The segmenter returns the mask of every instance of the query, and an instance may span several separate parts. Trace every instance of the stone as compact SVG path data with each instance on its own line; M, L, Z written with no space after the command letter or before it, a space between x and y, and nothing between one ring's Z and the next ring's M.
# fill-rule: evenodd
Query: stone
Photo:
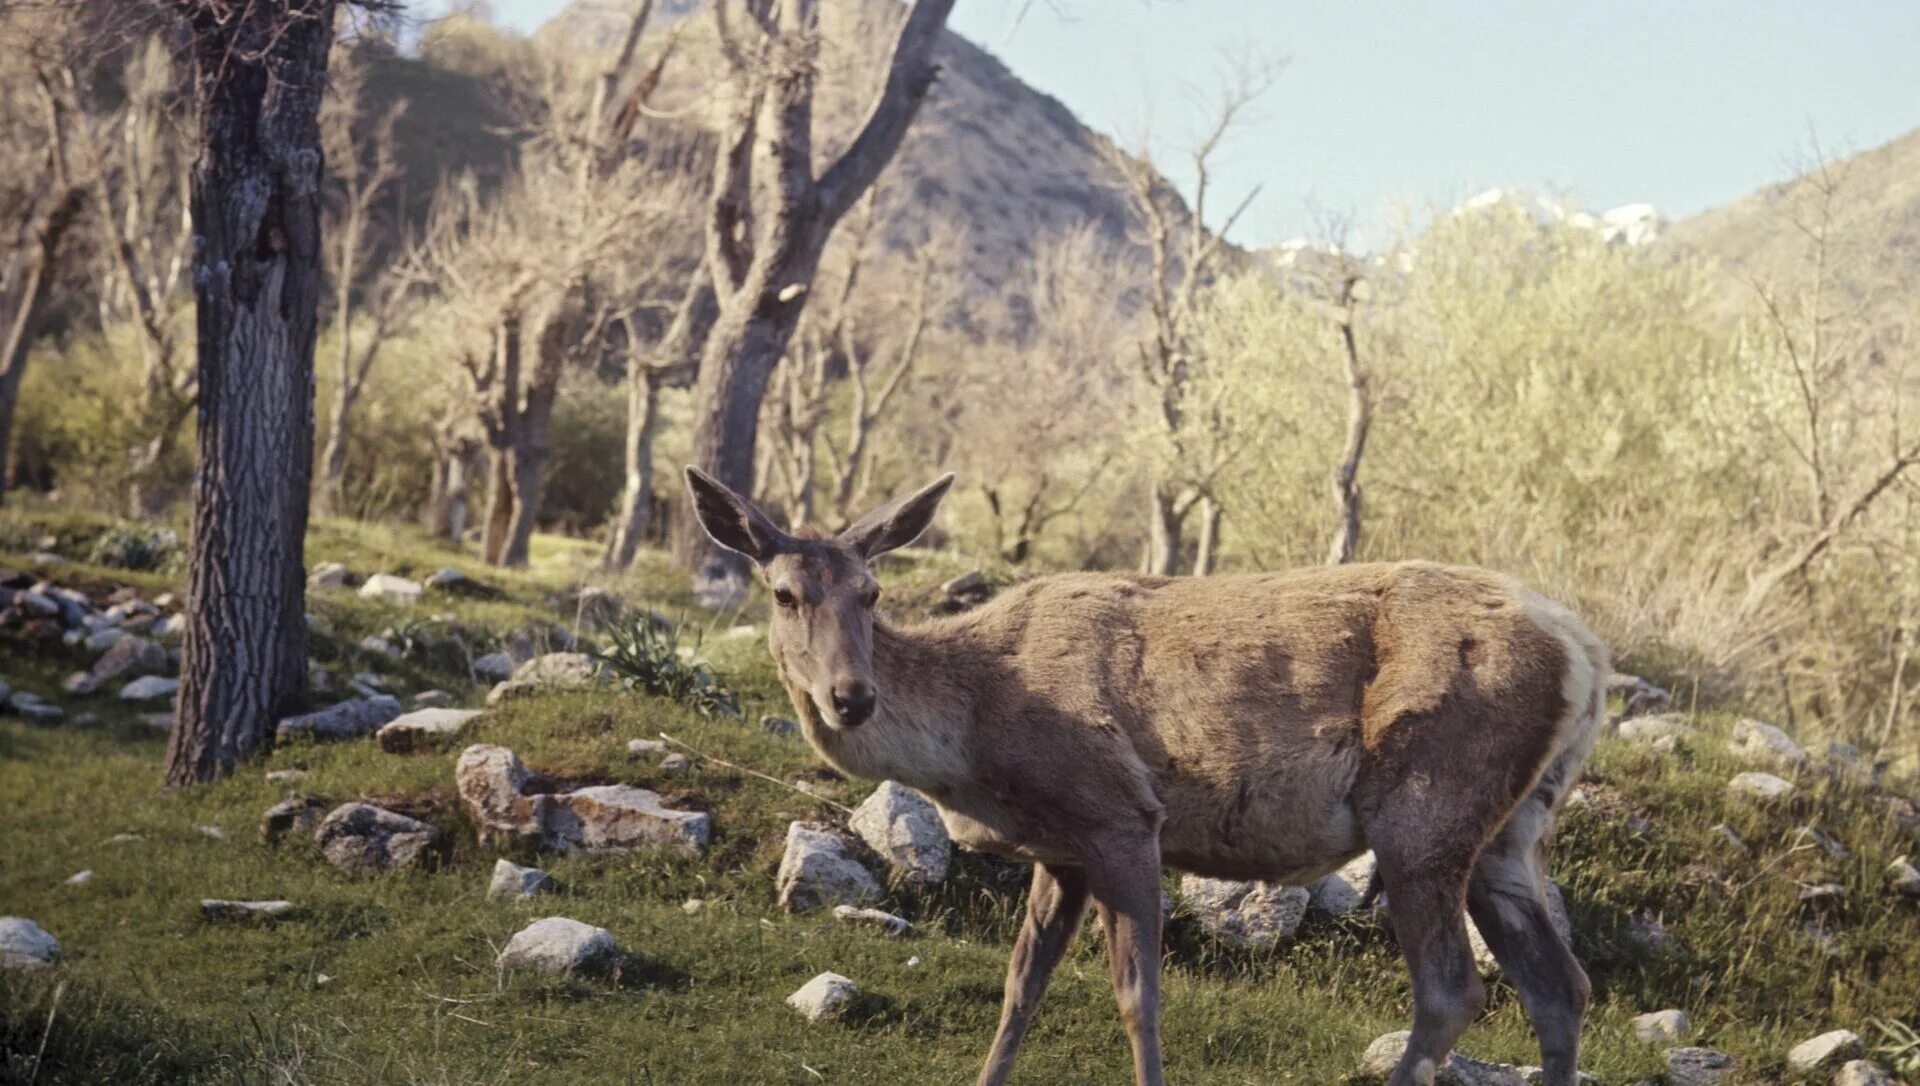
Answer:
M1837 859L1847 859L1852 857L1851 850L1841 841L1824 833L1812 824L1798 827L1790 839L1795 848L1806 847L1816 847Z
M664 752L667 744L660 740L636 738L628 741L627 748L629 755L635 757L645 757Z
M1802 1074L1814 1071L1832 1069L1849 1060L1863 1056L1861 1038L1852 1031L1841 1029L1825 1033L1800 1043L1788 1051L1787 1060L1789 1070Z
M505 652L492 652L476 658L472 661L472 672L480 679L498 682L510 678L515 666L514 662Z
M283 719L277 724L276 736L283 741L301 735L310 735L317 741L352 739L372 733L401 714L402 708L398 699L388 695L377 695L372 697L348 700L318 711Z
M153 675L147 675L133 680L122 687L119 693L119 698L124 701L151 701L170 698L176 694L180 685L177 679Z
M399 659L402 654L394 645L385 638L375 635L370 635L358 641L358 648L364 652L393 659ZM356 676L356 680L362 681L359 676Z
M321 817L323 805L318 799L305 797L283 801L269 808L262 816L260 834L262 842L271 845L290 834L306 834L317 824Z
M684 775L692 769L693 765L692 761L686 754L675 752L666 754L659 762L657 767L661 773L668 775Z
M133 635L125 635L107 648L91 667L91 674L103 683L134 676L162 674L168 670L171 662L164 647L152 641Z
M1731 1056L1713 1049L1698 1047L1674 1047L1664 1051L1669 1086L1732 1086L1737 1063Z
M63 885L74 886L87 885L94 877L94 872L89 868L78 872L63 881Z
M1212 879L1186 874L1180 880L1181 895L1200 924L1209 934L1232 946L1259 949L1272 946L1291 937L1305 915L1311 894L1304 888L1286 887L1271 883Z
M450 693L437 689L432 689L415 694L410 700L410 704L417 709L447 708L452 706L454 699Z
M1887 872L1892 888L1897 892L1909 898L1920 899L1920 871L1903 855L1890 864Z
M844 1015L860 994L857 985L847 977L831 972L822 972L787 997L786 1003L798 1011L810 1022L836 1019Z
M907 880L923 884L936 884L946 879L951 859L951 840L936 808L918 793L894 781L885 781L849 816L848 825L867 845L884 858Z
M58 940L32 920L13 916L0 916L0 951L8 955L17 955L37 960L43 963L51 963L60 950Z
M307 775L304 770L296 769L269 770L265 775L265 780L269 783L279 783L284 784L295 783L304 779Z
M270 918L287 912L294 907L292 902L284 900L257 900L249 901L214 899L202 899L201 904L202 917L209 920L254 920Z
M1368 851L1352 860L1335 872L1315 881L1309 888L1309 903L1311 908L1331 916L1344 916L1357 910L1375 876L1377 862L1373 851ZM1375 910L1381 906L1381 899L1377 896L1374 903Z
M660 850L693 854L703 850L711 840L711 816L703 812L680 811L666 807L656 792L627 785L596 786L563 793L525 794L531 775L511 749L479 743L464 750L456 765L456 785L484 845L528 841L553 851L619 852Z
M375 737L379 748L390 753L406 753L448 745L470 727L473 721L482 715L480 710L441 708L418 709L397 717L379 728Z
M1519 1069L1508 1065L1478 1061L1453 1052L1435 1072L1432 1082L1436 1086L1525 1086L1526 1079ZM1380 1036L1370 1043L1363 1056L1358 1072L1364 1078L1387 1079L1405 1052L1412 1031L1397 1031Z
M40 591L29 589L15 594L14 604L31 616L42 618L56 618L60 616L62 609L60 605L52 596Z
M97 692L101 685L101 680L89 672L79 671L68 675L61 685L64 693L74 696L86 696Z
M1843 1064L1834 1075L1831 1086L1896 1086L1896 1082L1891 1074L1877 1064L1863 1059L1853 1059Z
M330 863L342 869L389 871L410 867L419 862L437 838L438 832L433 826L398 813L363 802L354 802L337 807L324 818L315 832L315 840Z
M328 562L317 567L310 573L307 581L309 590L327 590L345 587L349 571L345 565L337 562Z
M1792 783L1772 774L1761 772L1743 772L1732 778L1728 787L1734 795L1762 802L1768 802L1782 799L1795 791Z
M425 587L436 591L457 592L466 588L471 584L471 578L459 570L451 568L442 568L428 577L425 582Z
M1730 747L1737 756L1781 768L1789 767L1803 763L1807 760L1806 754L1794 740L1778 727L1751 719L1737 721L1732 730Z
M37 695L27 691L16 690L11 693L6 701L6 707L13 713L29 723L46 725L56 723L65 718L65 711L58 706L50 704Z
M548 917L535 921L514 935L495 960L500 970L525 969L562 976L611 974L625 956L608 930L563 917Z
M89 652L103 653L129 635L127 631L117 626L108 626L96 630L87 635L82 643Z
M1661 754L1673 754L1678 748L1677 736L1667 735L1653 740L1649 746L1654 751Z
M865 906L883 898L882 888L872 874L849 853L845 840L826 827L797 821L789 824L784 854L776 878L780 906L787 911L796 913L834 905Z
M1677 1009L1668 1009L1639 1015L1631 1019L1630 1023L1638 1040L1650 1044L1677 1045L1691 1037L1691 1022L1685 1012Z
M1618 719L1622 721L1645 715L1664 712L1671 703L1670 693L1638 676L1616 672L1610 675L1607 690L1608 696L1619 696L1622 700L1622 709Z
M160 639L169 642L178 640L184 637L187 625L187 620L184 614L174 614L162 620L153 627L153 634Z
M910 922L899 916L874 908L860 908L845 904L834 906L833 915L836 920L854 924L878 927L889 937L900 937L911 931L912 926Z
M359 590L358 595L366 599L385 599L410 604L419 600L424 590L418 582L391 574L382 573L370 576Z
M792 737L798 735L800 731L798 723L790 719L772 715L767 715L762 717L760 722L762 730L769 734L781 737Z
M1631 741L1651 741L1667 737L1685 738L1697 735L1696 730L1682 713L1661 713L1631 719L1623 720L1618 727L1618 737Z
M196 826L196 832L211 840L225 840L228 836L227 831L219 825L205 824Z
M518 899L526 899L551 890L553 885L549 873L539 868L520 866L503 858L497 860L490 879L487 895L489 900L504 897Z
M572 652L554 652L535 657L517 667L510 678L515 682L529 683L542 687L558 689L575 689L592 685L600 679L600 666L594 658L584 653Z

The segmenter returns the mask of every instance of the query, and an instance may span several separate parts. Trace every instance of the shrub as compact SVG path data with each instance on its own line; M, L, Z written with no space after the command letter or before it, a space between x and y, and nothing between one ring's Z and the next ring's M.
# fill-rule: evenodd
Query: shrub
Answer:
M606 632L612 647L593 655L628 688L673 700L706 716L739 717L740 711L738 693L720 682L707 664L688 659L692 651L684 652L673 627L647 614L631 622L612 626Z
M174 530L164 527L154 528L136 525L120 525L108 529L96 539L89 554L91 564L129 570L144 571L158 570L172 563L181 552L181 540Z

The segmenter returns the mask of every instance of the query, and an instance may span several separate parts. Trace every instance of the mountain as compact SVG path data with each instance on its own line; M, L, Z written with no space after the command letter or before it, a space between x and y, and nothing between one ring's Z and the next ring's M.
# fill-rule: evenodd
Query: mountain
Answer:
M1666 237L1670 243L1717 259L1737 282L1784 282L1808 274L1812 246L1807 230L1824 219L1829 225L1829 267L1835 283L1865 307L1868 318L1876 323L1912 320L1916 313L1914 300L1920 288L1920 129L1880 146L1767 186L1746 197L1674 224ZM1830 204L1824 197L1825 189L1833 192ZM1829 214L1822 216L1822 204L1829 204Z

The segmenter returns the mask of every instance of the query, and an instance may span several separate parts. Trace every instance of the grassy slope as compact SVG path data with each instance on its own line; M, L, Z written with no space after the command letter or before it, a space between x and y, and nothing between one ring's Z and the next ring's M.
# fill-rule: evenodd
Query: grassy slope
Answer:
M975 856L937 893L895 890L887 904L918 922L920 933L900 942L776 909L772 882L787 819L820 812L807 798L707 762L677 779L627 757L625 740L665 730L700 749L788 780L812 776L817 764L803 745L636 696L605 691L517 702L483 719L476 738L510 745L535 769L568 779L629 781L716 811L717 843L703 859L544 857L564 892L510 906L483 899L493 855L479 848L452 794L453 752L395 757L364 743L288 746L229 781L180 795L157 790L162 741L105 696L85 705L100 723L39 730L0 720L0 913L34 917L63 941L63 963L53 974L0 974L0 1080L24 1076L44 1039L39 1081L882 1083L969 1080L992 1032L1023 873ZM1640 1011L1680 1005L1692 1014L1702 1041L1738 1054L1755 1081L1780 1081L1786 1047L1827 1028L1850 1027L1873 1039L1872 1016L1915 1019L1914 978L1920 977L1920 910L1888 893L1881 874L1893 856L1912 848L1860 794L1805 778L1797 803L1765 812L1724 797L1724 780L1739 767L1704 740L1665 758L1617 742L1603 744L1587 779L1594 804L1568 812L1553 866L1575 915L1577 950L1597 982L1585 1066L1609 1084L1657 1074L1658 1055L1634 1043L1626 1019ZM1179 919L1170 937L1165 1026L1170 1076L1186 1083L1338 1083L1374 1035L1406 1026L1409 989L1390 937L1370 924L1310 918L1294 946L1252 955L1213 947ZM262 780L264 768L307 769L298 791L335 800L375 796L436 821L454 844L435 871L357 878L333 870L303 841L271 849L257 841L258 815L287 792ZM1097 936L1088 932L1060 973L1021 1061L1021 1082L1123 1082L1128 1065ZM560 914L607 927L637 958L615 985L496 976L492 956L528 918ZM565 621L541 602L583 571L590 556L576 545L547 540L533 574L496 578L510 599L453 606L463 622L506 629L535 617ZM322 524L311 560L344 559L360 573L462 562L404 533ZM809 1027L781 1004L788 991L825 968L854 977L867 993L850 1023ZM707 652L746 695L748 720L782 708L760 637L712 639ZM1510 989L1497 984L1488 1014L1461 1042L1473 1056L1532 1063L1533 1042ZM397 617L342 592L314 604L338 635L321 646L345 671L366 665L343 647ZM1797 886L1831 879L1849 888L1833 957L1803 933ZM202 921L201 897L290 898L299 911L267 926ZM71 660L29 656L0 634L7 681L52 694ZM1850 861L1789 847L1791 830L1811 821L1852 846ZM1634 912L1662 915L1677 949L1656 955L1627 936ZM484 691L449 675L399 670L410 690L440 684L476 706ZM0 528L0 565L16 565L39 523ZM1711 828L1725 820L1755 851L1737 855ZM865 786L828 780L823 793L851 805ZM622 588L672 583L658 568ZM83 867L96 873L85 887L61 883ZM694 895L711 903L695 917L679 906ZM1653 821L1641 835L1626 828L1633 812ZM92 527L71 519L57 525L69 538ZM217 841L196 830L211 823L231 832Z

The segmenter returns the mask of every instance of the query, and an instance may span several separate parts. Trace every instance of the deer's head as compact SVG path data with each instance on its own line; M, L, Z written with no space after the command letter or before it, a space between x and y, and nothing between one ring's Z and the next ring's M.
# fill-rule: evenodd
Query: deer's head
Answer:
M797 708L833 728L854 728L871 718L882 696L873 675L873 620L880 587L868 567L871 559L912 542L927 528L954 477L949 474L916 492L883 505L832 538L810 538L787 533L747 499L694 467L685 469L695 517L713 541L754 561L775 602L769 632L770 649Z

